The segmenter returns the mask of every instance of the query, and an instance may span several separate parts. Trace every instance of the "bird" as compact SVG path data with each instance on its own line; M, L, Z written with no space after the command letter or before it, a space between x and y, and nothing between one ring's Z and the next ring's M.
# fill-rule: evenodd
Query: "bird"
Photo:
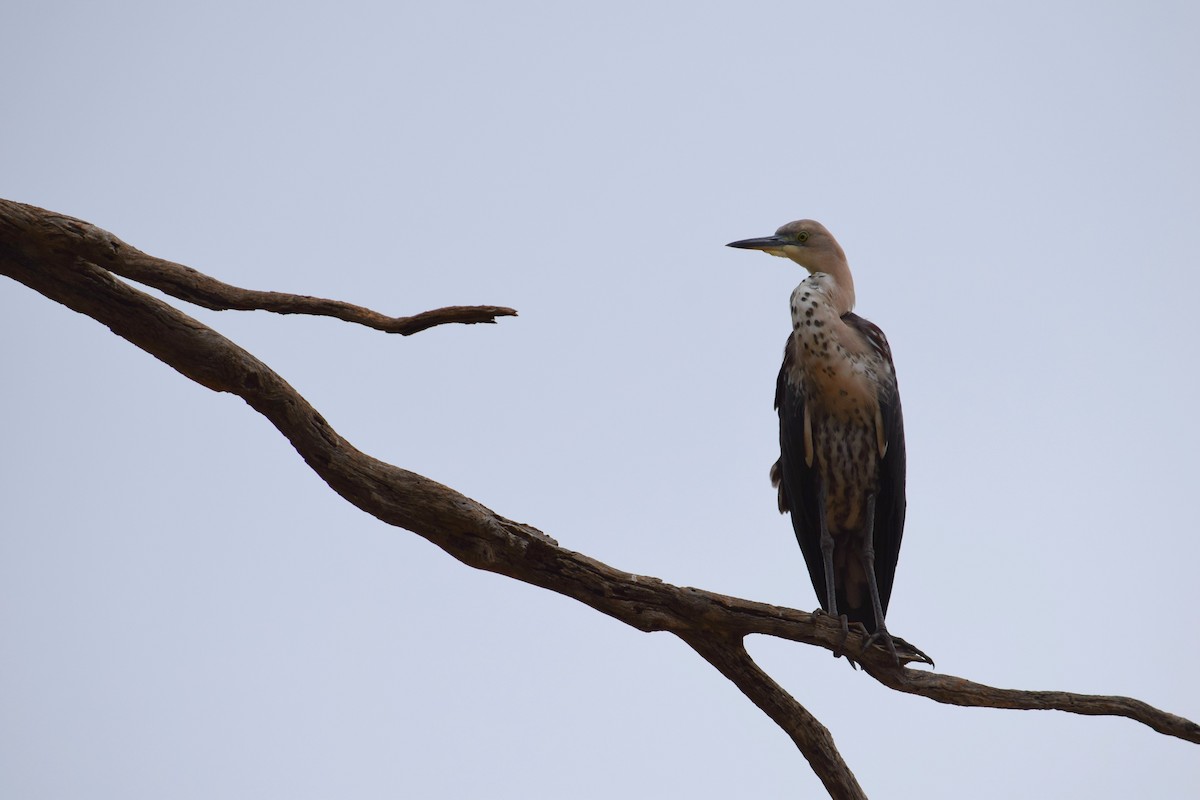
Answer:
M902 412L893 358L887 338L879 327L854 313L855 286L843 248L821 223L808 219L785 223L774 235L729 242L728 247L760 251L798 263L810 273L790 294L791 327L776 384L775 403L779 418L780 457L769 470L781 513L788 513L822 611L843 621L843 645L850 623L859 623L869 634L863 650L878 642L900 664L895 643L901 643L907 660L932 661L919 650L889 633L885 623L904 527L906 507L906 456Z

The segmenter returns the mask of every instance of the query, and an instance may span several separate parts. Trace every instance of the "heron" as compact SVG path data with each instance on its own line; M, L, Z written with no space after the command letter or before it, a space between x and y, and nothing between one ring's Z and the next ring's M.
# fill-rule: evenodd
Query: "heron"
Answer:
M769 470L781 514L788 512L823 612L842 620L844 636L854 622L868 632L864 650L878 642L899 662L897 642L905 649L905 659L933 662L920 651L888 632L885 623L905 523L905 444L900 400L891 349L882 330L853 312L856 290L843 248L823 225L811 219L785 223L774 235L731 242L728 247L756 250L794 261L810 273L790 295L792 329L785 346L783 364L777 378L775 400L780 426L780 457Z

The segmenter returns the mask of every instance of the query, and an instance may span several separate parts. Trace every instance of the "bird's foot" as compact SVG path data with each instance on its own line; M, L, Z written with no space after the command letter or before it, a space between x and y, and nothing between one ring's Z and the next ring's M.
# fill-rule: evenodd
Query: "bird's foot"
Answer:
M868 636L863 646L862 654L872 646L878 646L889 651L898 667L915 662L925 663L933 667L935 662L921 650L900 637L891 635L882 625L878 630Z
M862 650L863 655L872 646L878 644L886 649L894 659L896 666L901 666L900 660L893 637L890 635L885 626L881 624L876 631L870 634L864 642Z
M905 664L915 662L925 663L932 667L935 667L934 661L926 654L918 648L900 637L894 636L892 638L899 655L900 660Z
M837 653L844 653L849 633L849 623L847 615L843 614L839 618L841 625L841 636L838 643Z
M838 617L841 624L841 635L837 644L832 651L833 658L845 657L852 668L857 670L858 666L857 661L846 652L846 646L849 634L849 621L847 615L843 614ZM822 608L819 608L813 612L813 616L832 616ZM862 627L860 623L854 623L858 627ZM865 634L865 627L862 632Z

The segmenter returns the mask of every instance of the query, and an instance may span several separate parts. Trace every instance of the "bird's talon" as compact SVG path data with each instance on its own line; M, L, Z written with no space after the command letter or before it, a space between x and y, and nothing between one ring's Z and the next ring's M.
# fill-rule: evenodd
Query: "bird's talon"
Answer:
M900 659L893 638L884 626L880 626L875 632L870 634L864 643L862 650L863 655L871 646L879 646L890 653L897 667L901 666Z

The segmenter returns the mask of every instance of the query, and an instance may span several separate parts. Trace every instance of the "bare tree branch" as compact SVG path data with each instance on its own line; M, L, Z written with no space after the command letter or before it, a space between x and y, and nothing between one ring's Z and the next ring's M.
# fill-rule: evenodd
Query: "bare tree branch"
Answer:
M741 636L706 636L685 639L701 656L731 681L788 735L808 760L814 771L822 780L831 797L837 800L855 800L866 797L855 777L845 765L827 728L781 687L754 662L746 651Z
M676 634L731 681L792 738L833 798L857 798L865 796L826 729L752 661L742 645L746 634L764 634L852 654L876 680L892 688L952 704L1021 709L1054 709L1082 714L1126 716L1169 736L1200 744L1200 725L1129 698L995 689L958 678L899 667L878 647L862 653L864 637L855 631L846 638L838 621L823 616L665 583L659 579L625 572L563 547L536 528L507 519L445 485L362 454L339 435L303 397L258 359L191 317L113 277L143 275L129 260L165 265L174 297L217 297L230 288L184 267L148 257L87 223L20 204L0 200L0 271L50 298L109 326L113 331L209 389L236 394L271 421L311 467L336 493L381 521L413 531L471 567L498 573L566 595L643 631L667 631Z
M1027 710L1057 710L1083 715L1125 717L1143 724L1163 734L1200 744L1200 726L1185 718L1162 711L1142 701L1127 697L1079 694L1057 691L1030 691L997 688L948 675L910 670L880 670L868 665L865 670L881 683L899 691L924 696L939 702L952 705Z
M497 306L450 306L403 317L390 317L367 308L335 300L277 292L242 289L222 282L186 266L149 255L129 245L114 235L87 222L27 205L1 200L4 223L41 237L47 245L56 240L68 246L77 256L125 278L157 289L171 296L211 310L263 310L283 314L302 314L333 317L386 332L410 335L438 325L453 323L494 323L497 317L518 315L514 309Z

